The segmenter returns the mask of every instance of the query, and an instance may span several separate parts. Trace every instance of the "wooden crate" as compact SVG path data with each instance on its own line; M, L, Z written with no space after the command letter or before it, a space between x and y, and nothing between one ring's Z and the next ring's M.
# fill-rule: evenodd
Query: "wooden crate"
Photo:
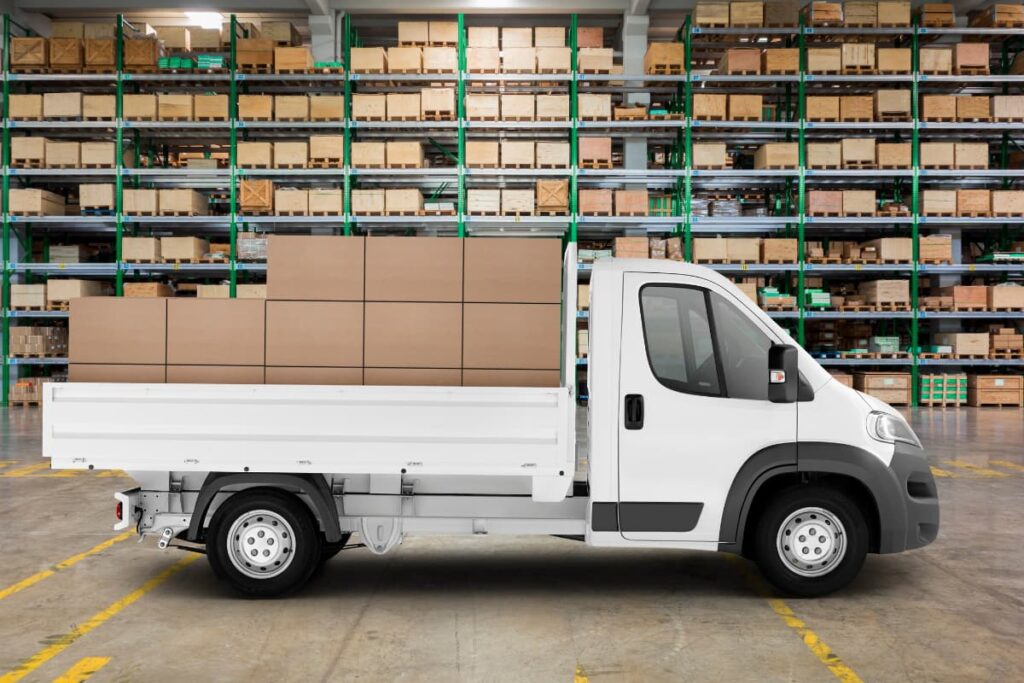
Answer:
M1020 190L992 190L992 212L994 216L1014 216L1012 217L1024 216L1024 191Z
M907 27L911 25L911 9L910 2L905 0L880 0L877 4L878 26L883 27Z
M880 169L897 169L910 168L912 160L912 144L908 142L906 143L878 143L876 149L877 162Z
M358 168L384 168L386 165L386 142L372 141L374 142L352 142L350 151L351 153L351 166Z
M501 210L501 191L498 189L474 189L466 190L466 198L467 213L475 215L499 215Z
M842 145L838 142L814 142L807 144L806 151L806 164L808 168L815 169L839 169L842 165Z
M273 160L275 168L306 168L308 164L308 143L304 141L275 141L273 144Z
M48 142L46 138L38 137L18 136L10 138L10 166L17 167L39 168L45 166L45 149Z
M725 143L692 143L692 167L698 169L722 169L726 168L728 160Z
M913 240L908 237L886 237L861 243L861 248L875 253L879 261L883 263L895 262L902 263L911 263L913 255Z
M242 141L237 143L236 156L236 162L239 167L246 168L270 168L273 164L273 148L272 143L260 141Z
M501 141L500 145L501 159L501 164L503 168L534 168L536 163L535 152L535 143L531 140L519 140L507 139Z
M385 191L382 189L353 189L351 192L351 213L358 215L384 215L385 211Z
M48 303L68 301L72 299L93 296L110 296L110 289L108 284L100 281L73 279L56 279L50 278L47 284L46 295Z
M1010 309L1024 309L1024 287L1016 286L1011 283L987 287L987 306L989 310Z
M547 27L539 26L534 28L534 46L538 48L551 47L566 47L566 28L561 26L553 26Z
M386 119L387 107L387 96L384 94L353 94L351 114L352 118L356 120L369 120L382 121Z
M843 8L841 3L834 2L811 1L801 9L801 13L809 26L841 26L843 22Z
M795 74L799 72L799 48L770 48L763 51L761 55L761 69L762 73L771 75L782 74Z
M955 216L957 209L957 190L930 190L926 189L921 191L920 202L920 214L928 216Z
M543 73L568 73L571 69L571 49L567 47L536 47L536 67L538 72Z
M538 141L536 145L536 156L537 166L541 168L568 168L570 164L570 143L564 142Z
M159 203L158 193L156 189L130 189L123 189L122 206L123 212L128 215L155 215L158 213Z
M88 39L84 39L84 65L91 71L113 71L116 66L116 40L104 38Z
M41 37L10 37L10 65L12 70L33 70L48 67L48 53L46 39Z
M954 121L956 117L957 96L953 95L926 95L922 96L921 119L928 121Z
M862 122L874 120L874 97L870 95L850 95L846 96L840 96L840 121Z
M876 212L875 190L842 190L842 210L843 216L853 217L858 216L874 216Z
M612 189L599 188L601 189L582 189L578 190L578 210L581 215L601 215L608 216L612 215L613 201Z
M917 14L920 19L920 25L924 27L955 27L955 12L953 3L923 3L917 10Z
M663 75L682 74L684 70L684 44L676 42L650 42L648 46L644 60L645 73Z
M854 388L879 400L892 405L909 405L911 401L911 373L861 372L856 372L854 376Z
M242 94L238 96L238 118L247 121L259 120L264 121L268 121L273 118L274 102L274 95L256 95Z
M312 188L308 190L308 209L310 215L339 215L343 214L343 191L338 189Z
M727 243L727 239L720 237L715 237L711 238L692 238L692 253L695 262L725 262L728 256Z
M305 95L276 95L274 105L274 116L276 121L305 121L309 120L309 96Z
M806 107L805 114L808 121L839 121L840 113L840 98L837 96L808 96L806 99Z
M498 27L467 27L467 47L472 48L494 48L496 49L500 47L499 38L499 31Z
M161 54L160 44L155 37L144 37L140 38L127 39L123 41L123 63L126 71L131 71L141 68L148 68L155 67Z
M473 73L498 73L500 70L500 51L498 48L484 47L471 47L466 49L466 67L468 72Z
M798 259L798 240L794 238L765 238L761 240L761 262L766 263L795 263Z
M997 95L992 97L992 111L993 119L997 121L1015 121L1020 122L1024 121L1024 96L1020 95Z
M220 28L212 28L190 27L190 45L192 50L215 51L219 51L222 38Z
M161 237L160 242L161 260L168 262L176 262L191 263L200 262L209 251L209 242L205 239L194 237Z
M157 111L159 120L170 121L191 121L193 118L193 98L191 94L169 93L162 93L157 95Z
M448 47L424 47L422 50L422 68L425 73L454 73L458 71L457 49Z
M309 211L308 200L308 189L289 188L279 189L274 189L274 214L279 216L294 215L308 215Z
M911 51L909 48L878 48L876 56L877 58L877 71L881 74L909 74L912 68Z
M420 93L409 93L393 92L386 94L386 118L390 121L413 121L420 120L421 112L421 106Z
M954 143L950 142L926 142L920 144L920 164L921 168L950 169L954 167L955 159L955 152Z
M989 96L979 95L960 95L956 97L956 117L958 121L987 121L991 120L991 102Z
M764 2L744 0L729 2L729 25L733 27L760 27L764 25Z
M344 147L344 135L312 135L309 139L309 158L313 166L337 168L342 166Z
M807 48L807 72L814 74L839 74L842 69L842 48Z
M423 144L418 141L396 140L388 140L386 143L386 153L387 167L392 168L422 168L424 165L424 159Z
M582 73L608 73L612 70L613 62L613 50L610 48L583 48L578 50L577 57L577 70Z
M693 25L701 27L728 27L730 19L730 6L728 2L708 2L700 1L696 3L693 12Z
M935 74L944 75L952 73L952 50L949 48L943 48L921 48L919 51L919 69L921 73L928 74Z
M48 92L43 95L43 104L42 113L44 119L79 119L82 115L82 92Z
M9 192L8 203L10 215L65 215L65 198L61 195L45 190L34 188L11 188Z
M17 308L43 308L46 303L46 284L20 284L12 283L10 286L10 306Z
M502 71L508 73L534 73L537 69L537 58L535 48L531 47L516 47L502 49Z
M545 121L558 120L568 120L569 116L569 97L566 95L558 95L538 94L536 97L536 114L537 120Z
M535 210L535 196L534 189L512 189L506 188L501 190L501 213L505 215L532 215Z
M882 89L875 92L874 97L874 117L880 121L902 121L911 119L911 91L906 89Z
M989 74L990 52L990 47L988 43L962 42L956 44L954 56L955 73L967 75L985 75Z
M646 216L649 212L649 199L647 190L631 190L621 189L614 192L614 202L615 214L621 216Z
M125 94L122 98L122 117L127 120L146 120L153 121L157 119L157 97L153 94Z
M158 207L161 215L207 215L209 211L209 203L206 196L192 189L160 188L158 192Z
M466 140L465 147L466 166L472 168L496 168L500 166L499 143L495 140Z
M919 259L923 262L943 262L950 263L952 260L952 240L951 235L945 234L936 234L934 235L924 235L919 238Z
M436 46L446 46L455 47L458 41L458 23L453 21L429 21L429 44Z
M122 259L126 262L150 262L155 263L160 261L162 256L161 249L160 238L152 237L124 237L122 240Z
M871 43L844 43L841 48L841 60L843 72L848 74L873 73L876 68L875 44Z
M568 211L569 195L569 181L564 179L539 179L536 183L536 208L538 212L564 213Z
M985 169L989 168L989 146L987 142L970 143L964 142L956 142L954 145L954 167L960 169Z
M195 94L193 101L193 109L194 119L198 121L223 121L229 118L228 111L229 99L228 95L210 94Z
M797 168L799 159L799 143L767 143L762 145L756 150L754 158L754 168L759 169L784 169Z
M244 179L240 180L239 204L242 214L265 214L273 211L273 181L266 179Z
M693 106L693 118L697 120L714 120L721 121L726 120L727 104L728 95L724 94L712 94L698 93L693 95L692 108Z
M185 26L155 26L157 37L161 42L166 51L182 51L187 52L191 50L191 33L189 27Z
M78 168L80 165L80 143L72 141L47 140L45 144L45 165L49 168Z
M50 32L51 38L73 38L82 39L84 36L84 25L82 22L70 21L52 21L50 25Z
M508 121L530 121L535 119L535 100L534 95L530 94L500 94L501 112L501 119Z
M421 73L423 68L422 55L422 49L418 47L389 47L387 50L387 69L388 73L403 73L410 74Z
M604 41L603 27L597 26L581 26L577 28L577 47L582 48L603 47Z
M500 97L496 94L467 94L465 97L465 107L467 120L492 120L497 121L500 117Z
M995 406L1005 406L1018 407L1022 405L1022 395L1024 391L1021 375L968 375L968 393L967 404L974 407Z
M956 191L956 215L964 217L986 217L990 215L991 211L991 192L987 189L960 189Z
M843 10L843 25L847 27L876 27L878 23L878 15L877 11L878 3L874 1L854 0L848 0L844 3Z
M301 45L301 36L293 24L288 21L262 21L260 27L260 33L261 37L274 41L276 45L289 46Z
M759 49L751 48L728 48L718 64L718 71L723 74L756 75L761 73L761 53Z
M595 94L587 93L585 94L579 94L577 101L579 118L585 120L611 120L611 94Z
M844 168L855 169L863 169L874 168L876 163L875 138L845 138L841 140L842 154L842 163Z
M422 46L429 44L429 24L425 21L420 22L400 21L397 22L398 38L398 44L405 46Z
M311 95L309 98L309 121L342 121L345 117L345 104L343 95Z
M601 168L610 168L612 163L612 137L580 136L578 140L578 157L580 165Z
M760 248L761 238L740 238L730 237L725 239L726 245L726 259L731 262L738 263L757 263L760 258Z
M387 69L387 54L384 47L354 47L350 49L350 61L349 70L353 73L384 73Z
M524 28L516 27L503 27L501 30L501 49L525 47L533 47L533 29L528 27Z
M8 105L9 109L8 114L9 118L13 120L39 120L43 118L43 96L40 94L11 94L8 98Z
M83 65L83 46L81 38L64 38L54 37L49 39L49 65L52 70L79 70Z
M843 207L843 192L840 190L808 190L806 193L806 211L807 215L816 216L841 216Z

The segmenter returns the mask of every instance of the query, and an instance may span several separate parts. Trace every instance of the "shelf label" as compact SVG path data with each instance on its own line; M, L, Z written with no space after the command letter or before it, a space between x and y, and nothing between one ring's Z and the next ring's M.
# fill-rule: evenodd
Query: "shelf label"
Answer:
M17 175L18 173L18 169L9 168L7 171L8 175Z
M236 73L236 80L240 81L247 80L247 74L243 73Z
M864 264L856 263L858 264L854 264L854 267L855 271L861 271L862 269L862 265Z
M9 128L13 128L17 127L17 122L15 121L9 121L11 120L7 121L7 127Z
M971 263L973 264L968 264L968 271L971 272L975 272L976 268L976 264L975 264Z
M691 81L695 82L701 80L701 75L699 74L691 74Z
M181 264L179 263L174 263L173 266L172 270L177 271L179 271L181 268Z
M815 79L815 75L813 74L805 74L804 77L804 82L816 80Z
M810 263L805 263L804 265L804 269L807 270L813 270L815 265L816 264Z
M63 263L59 263L58 265L58 269L60 270L64 270L65 268L65 264Z
M122 79L125 80L132 80L132 74L130 73L123 73L122 75Z

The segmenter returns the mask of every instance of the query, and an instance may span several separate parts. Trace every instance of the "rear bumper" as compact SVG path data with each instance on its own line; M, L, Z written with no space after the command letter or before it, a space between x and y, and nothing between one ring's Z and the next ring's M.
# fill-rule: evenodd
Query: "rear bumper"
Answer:
M890 467L899 489L905 514L904 529L892 529L890 534L884 535L879 551L883 553L914 549L930 544L938 535L940 516L936 484L923 450L901 443L897 443ZM886 535L890 543L884 542Z

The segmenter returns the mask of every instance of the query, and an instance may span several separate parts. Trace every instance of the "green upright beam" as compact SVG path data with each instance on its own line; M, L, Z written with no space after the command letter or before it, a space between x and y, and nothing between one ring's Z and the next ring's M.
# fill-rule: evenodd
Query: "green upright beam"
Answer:
M8 211L9 185L8 169L10 161L10 131L7 125L9 90L9 81L4 77L2 88L2 104L0 104L3 127L3 159L2 197L0 197L0 209L3 217L2 238L2 294L0 301L0 317L2 317L2 329L0 329L0 345L2 353L2 388L0 388L0 405L8 406L11 375L9 363L9 318L11 274L9 269L11 229ZM9 72L10 16L4 13L3 20L3 70L5 75Z
M569 84L570 116L570 161L569 198L569 241L573 243L578 242L578 151L579 139L577 123L578 109L577 101L578 93L577 69L578 33L578 16L574 13L570 18L569 42L570 52L570 80Z
M684 137L683 146L683 166L686 170L683 180L683 257L685 261L689 262L693 261L692 248L692 224L693 220L692 207L693 188L692 179L692 134L693 98L691 74L692 46L692 18L689 14L685 19L682 32L684 45L684 69L685 76L684 85L683 114L685 126L683 133Z
M914 17L911 39L912 73L915 74L911 84L912 128L912 164L911 197L912 265L910 289L912 316L910 326L911 380L911 405L915 407L919 405L920 397L919 347L920 341L919 298L919 258L920 250L919 207L920 187L919 164L919 90L917 74L919 69L919 58L918 17Z
M237 298L237 227L239 180L237 165L237 114L238 86L236 76L236 56L237 52L236 43L238 22L235 14L230 14L229 59L229 116L230 124L229 137L229 298Z
M115 111L116 115L115 138L115 243L114 247L115 257L115 296L123 296L124 291L124 271L122 267L124 226L123 219L123 208L124 172L123 163L124 141L124 129L122 124L124 75L123 70L124 30L125 20L123 14L118 14L116 20L116 88Z
M341 38L344 42L342 50L345 78L344 83L344 113L345 125L343 129L343 210L344 216L343 235L352 235L351 208L351 194L352 190L351 173L351 154L352 132L350 125L351 117L352 82L350 76L352 34L350 14L346 13L343 18L343 25Z
M465 222L466 208L466 180L465 176L466 162L466 149L465 110L465 72L467 67L466 56L467 39L464 15L460 12L457 17L458 34L457 39L457 118L458 125L457 134L458 145L457 166L457 176L458 180L456 209L458 236L463 239L467 234Z

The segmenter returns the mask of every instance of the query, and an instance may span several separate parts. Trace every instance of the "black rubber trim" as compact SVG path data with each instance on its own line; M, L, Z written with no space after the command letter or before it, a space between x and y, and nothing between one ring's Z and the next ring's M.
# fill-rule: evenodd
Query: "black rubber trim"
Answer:
M595 502L592 504L591 517L591 530L603 532L609 531L614 532L619 530L617 504L613 502Z
M332 542L340 541L342 536L336 507L334 500L323 476L315 475L268 473L222 473L210 472L204 482L193 511L187 537L188 541L198 541L208 510L216 494L226 487L235 485L260 486L297 490L307 495L315 507L327 541Z
M704 506L702 502L594 502L591 514L591 527L592 531L651 532L679 533L691 531L696 527Z
M735 477L728 493L723 510L719 539L719 551L741 553L743 545L743 533L750 507L760 487L772 477L785 473L793 473L797 471L797 443L782 443L765 448L751 456L742 466Z

